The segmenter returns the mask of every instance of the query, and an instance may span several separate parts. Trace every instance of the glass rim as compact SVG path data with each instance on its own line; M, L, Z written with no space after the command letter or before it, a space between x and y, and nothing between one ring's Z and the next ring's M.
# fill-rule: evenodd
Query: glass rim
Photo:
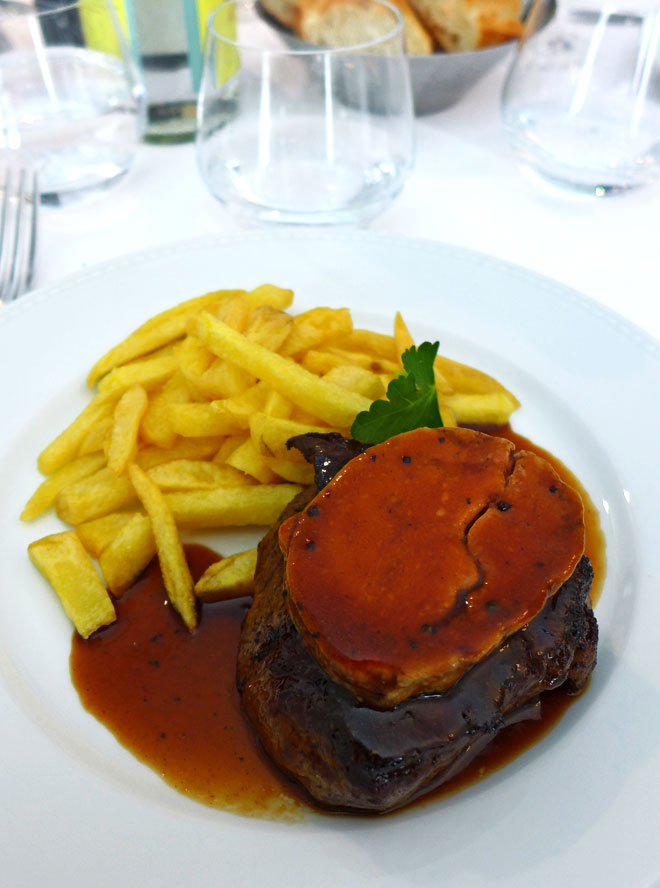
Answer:
M39 9L19 0L9 0L9 2L0 3L0 20L6 20L12 18L32 17L39 19L69 11L80 6L92 4L99 6L104 6L109 9L114 11L111 3L106 0L61 0L61 2L53 3L52 8L45 8Z
M342 46L327 46L312 44L308 44L303 47L292 47L272 48L264 47L254 43L231 39L225 35L218 32L214 24L217 14L223 9L230 6L242 8L254 8L257 16L261 7L259 0L224 0L211 11L207 20L208 24L207 42L211 36L223 43L234 48L274 55L307 56L316 55L339 55L369 49L397 37L402 38L404 21L400 10L388 0L368 0L368 2L388 9L394 17L394 26L382 35L363 42ZM298 39L293 31L281 25L283 31Z

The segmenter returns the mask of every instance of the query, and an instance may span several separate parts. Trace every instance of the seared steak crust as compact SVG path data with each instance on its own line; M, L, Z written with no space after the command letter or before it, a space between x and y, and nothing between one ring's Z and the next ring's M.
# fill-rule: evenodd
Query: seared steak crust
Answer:
M414 697L389 710L378 710L360 703L350 692L332 681L305 647L289 616L285 601L284 564L275 526L260 544L253 603L243 626L236 674L243 705L264 746L276 763L301 783L320 805L345 810L385 813L442 784L461 770L506 726L527 719L540 717L540 694L563 685L571 693L578 693L587 680L596 661L597 626L589 600L592 572L588 558L582 558L573 574L532 622L509 638L500 648L472 668L444 693ZM304 507L315 491L301 494L285 511L283 518Z

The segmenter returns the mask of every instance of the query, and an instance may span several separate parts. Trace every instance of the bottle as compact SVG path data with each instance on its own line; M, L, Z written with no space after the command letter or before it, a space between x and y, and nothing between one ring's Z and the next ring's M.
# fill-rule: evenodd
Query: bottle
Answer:
M165 143L186 141L194 138L196 119L196 104L203 63L203 47L208 16L219 0L112 0L127 31L136 60L142 72L146 92L147 118L146 141Z

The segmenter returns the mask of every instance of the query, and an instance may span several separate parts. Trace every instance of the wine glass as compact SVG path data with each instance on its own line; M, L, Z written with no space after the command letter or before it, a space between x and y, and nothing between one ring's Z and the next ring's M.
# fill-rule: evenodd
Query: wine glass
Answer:
M660 178L660 5L642 0L599 2L595 0L561 0L552 15L549 0L535 0L518 50L504 86L501 109L512 147L522 164L555 183L601 196L650 183Z
M0 5L0 165L32 169L37 175L43 201L59 203L97 191L118 180L130 167L139 145L144 127L143 89L113 5L107 0L24 0Z
M402 43L401 13L384 0L362 0L366 12L377 11L378 30L370 40L354 45L326 47L303 43L267 17L254 0L229 0L214 11L209 21L204 71L198 104L197 153L201 173L210 191L241 224L280 222L291 224L366 224L385 209L401 190L412 165L414 152L412 99L409 73Z

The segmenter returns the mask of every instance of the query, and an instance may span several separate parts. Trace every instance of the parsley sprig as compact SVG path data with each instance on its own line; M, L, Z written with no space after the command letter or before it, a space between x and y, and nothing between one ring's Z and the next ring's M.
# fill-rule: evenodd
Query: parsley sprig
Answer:
M433 367L440 343L423 342L419 347L412 346L402 354L404 372L390 382L386 394L387 400L375 400L368 411L358 413L351 427L351 436L370 445L380 443L395 435L421 427L437 428L443 425L438 404Z

